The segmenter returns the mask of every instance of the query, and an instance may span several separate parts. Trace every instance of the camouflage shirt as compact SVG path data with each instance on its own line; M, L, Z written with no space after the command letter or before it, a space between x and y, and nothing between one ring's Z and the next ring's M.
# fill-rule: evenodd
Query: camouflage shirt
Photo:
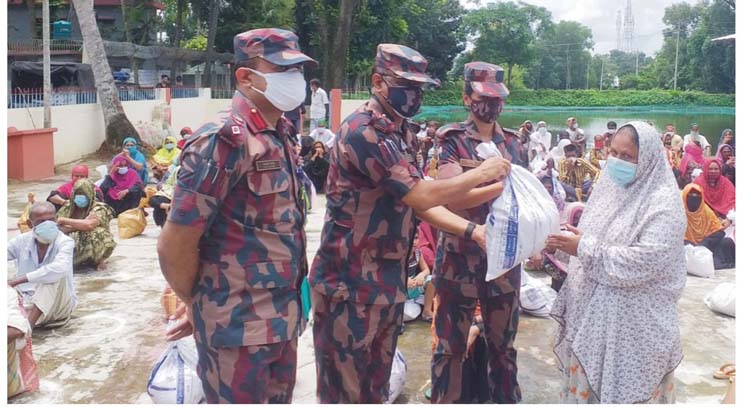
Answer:
M475 241L440 231L435 263L434 278L436 286L455 291L466 297L474 298L495 296L513 291L520 281L520 273L511 271L501 277L485 283L487 268L487 254ZM470 119L462 123L447 124L437 131L437 138L441 153L438 168L438 179L445 179L457 176L466 171L479 166L482 160L476 152L476 148L482 141L475 124ZM514 164L520 165L520 157L512 153L519 143L513 130L504 129L497 123L492 139L504 157ZM454 211L459 216L478 224L484 224L491 209L492 200L475 207ZM491 185L487 182L476 187Z
M293 148L294 133L287 119L280 119L275 129L268 125L249 99L235 91L231 110L223 113L218 121L203 125L190 140L182 154L169 221L201 229L203 233L199 244L200 266L199 279L193 291L195 325L198 341L213 347L245 346L275 343L296 338L302 330L299 289L307 270L304 227L305 214L296 176L297 158Z
M407 263L416 231L415 212L400 200L416 185L422 174L415 166L418 141L405 120L400 129L384 115L379 102L374 98L349 116L342 125L336 136L328 178L327 211L320 246L311 269L310 284L313 289L335 299L367 304L391 304L405 302Z

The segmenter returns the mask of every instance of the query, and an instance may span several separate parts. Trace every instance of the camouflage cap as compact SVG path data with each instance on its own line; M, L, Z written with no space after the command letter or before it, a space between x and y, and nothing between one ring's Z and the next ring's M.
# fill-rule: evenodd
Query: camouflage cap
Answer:
M274 28L264 28L262 29L256 29L237 34L234 38L234 47L235 63L244 62L256 57L260 57L269 62L281 66L286 66L304 63L311 63L317 65L317 61L302 53L300 49L297 35L290 31Z
M464 80L470 83L473 91L484 97L498 97L504 99L509 95L509 91L503 82L504 78L504 71L502 67L497 65L491 64L484 62L478 61L465 64L464 69Z
M395 44L378 44L375 60L375 73L387 75L391 75L411 81L435 85L439 87L440 81L432 78L425 73L428 62L420 53L406 46Z

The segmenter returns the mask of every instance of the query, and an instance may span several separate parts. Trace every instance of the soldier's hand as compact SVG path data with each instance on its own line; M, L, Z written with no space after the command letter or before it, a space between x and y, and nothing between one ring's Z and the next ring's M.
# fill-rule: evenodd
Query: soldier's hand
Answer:
M485 235L486 229L485 225L477 225L474 229L472 233L472 240L476 242L482 249L486 251L486 239Z
M480 163L482 164L477 168L482 172L485 182L488 182L498 180L504 180L510 171L511 167L510 161L499 157L492 157Z

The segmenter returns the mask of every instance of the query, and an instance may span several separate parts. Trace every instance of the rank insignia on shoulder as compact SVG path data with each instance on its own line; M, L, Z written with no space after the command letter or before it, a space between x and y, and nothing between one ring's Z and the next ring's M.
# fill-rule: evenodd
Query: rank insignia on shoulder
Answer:
M281 164L280 160L260 160L255 162L256 171L272 171L281 169Z

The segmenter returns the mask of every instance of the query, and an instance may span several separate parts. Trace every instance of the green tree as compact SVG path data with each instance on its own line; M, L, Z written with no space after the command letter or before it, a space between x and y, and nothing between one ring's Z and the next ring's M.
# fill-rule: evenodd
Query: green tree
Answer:
M484 8L469 12L464 20L465 26L470 36L475 38L474 48L470 53L471 60L481 60L491 63L508 65L506 83L512 83L513 66L520 65L525 66L532 62L535 56L534 44L539 32L543 30L550 19L550 13L546 9L522 3L518 5L514 3L493 3Z
M405 18L408 30L406 44L418 50L428 61L428 72L444 81L453 65L453 60L465 47L465 35L462 29L462 21L466 11L458 0L414 0L414 4L406 10Z

